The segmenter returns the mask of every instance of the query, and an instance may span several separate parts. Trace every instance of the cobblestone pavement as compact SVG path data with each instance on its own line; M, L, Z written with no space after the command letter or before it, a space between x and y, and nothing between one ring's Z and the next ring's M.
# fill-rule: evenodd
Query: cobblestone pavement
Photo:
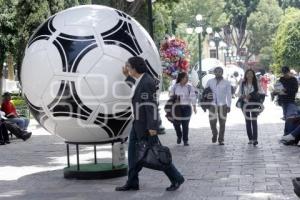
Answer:
M49 134L33 122L31 126L33 137L25 142L16 139L12 140L12 144L0 146L0 200L87 200L107 200L111 199L132 200L154 199L199 200L223 200L276 199L280 200L291 199L298 199L294 193L291 178L300 176L300 161L299 156L300 148L296 146L284 146L278 142L283 130L283 123L280 119L281 115L281 109L272 104L267 98L265 105L266 109L259 118L259 143L257 147L248 144L243 117L240 111L232 106L232 111L228 117L225 138L225 145L221 146L211 143L211 134L208 122L208 115L199 109L197 115L193 115L190 126L190 146L177 145L175 134L172 125L163 118L163 123L168 133L160 136L162 143L170 147L176 167L183 173L186 181L178 191L166 193L165 188L170 185L167 179L161 172L143 169L140 175L140 184L141 190L136 192L115 192L114 188L125 183L126 177L103 180L67 180L63 178L63 169L66 165L66 148L63 140L58 137ZM100 154L103 160L110 156L109 146L102 146ZM82 159L87 158L93 150L89 147L82 147L81 151ZM71 162L75 163L74 149L72 149ZM166 100L166 96L162 94L162 104Z

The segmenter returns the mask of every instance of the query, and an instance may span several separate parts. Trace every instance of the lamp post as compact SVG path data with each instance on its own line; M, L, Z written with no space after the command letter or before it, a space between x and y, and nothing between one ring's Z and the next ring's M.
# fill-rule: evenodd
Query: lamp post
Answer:
M202 44L202 33L204 37L206 33L210 34L212 32L212 28L211 27L207 27L205 31L204 30L205 25L206 25L201 14L197 14L196 17L196 23L194 28L192 27L188 27L186 30L186 31L188 34L192 34L194 30L198 35L198 57L199 67L198 71L199 83L199 88L201 89L203 88L202 81Z
M154 31L153 24L154 18L153 20L152 3L156 2L154 1L156 0L147 0L147 4L148 20L148 25L149 33L152 39L155 37L153 37L154 35ZM129 3L136 1L134 0L126 0L127 2L131 2Z
M212 41L214 41L216 49L216 58L219 59L219 54L218 50L220 42L221 40L222 42L222 39L219 34L220 33L215 33L213 39L212 37Z
M226 65L229 60L229 64L231 64L231 56L232 52L231 47L227 45L226 49L225 47L226 52L224 57L225 59L225 67Z

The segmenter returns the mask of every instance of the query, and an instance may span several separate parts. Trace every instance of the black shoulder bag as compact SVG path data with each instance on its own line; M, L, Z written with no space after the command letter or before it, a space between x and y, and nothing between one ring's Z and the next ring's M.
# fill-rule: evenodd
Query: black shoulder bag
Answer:
M146 137L136 144L137 152L136 150L137 156L137 164L147 168L162 171L164 171L170 167L172 163L172 156L170 151L168 147L162 145L157 136L148 136Z

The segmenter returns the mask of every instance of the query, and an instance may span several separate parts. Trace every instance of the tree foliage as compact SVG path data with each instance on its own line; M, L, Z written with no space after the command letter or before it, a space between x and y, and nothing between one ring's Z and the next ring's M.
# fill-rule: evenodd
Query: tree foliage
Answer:
M9 52L13 52L15 48L16 40L17 28L15 19L16 13L15 8L16 4L16 0L1 0L0 3L0 13L1 11L0 20L0 62L1 72L2 72L2 65L5 59L6 53ZM2 73L1 73L1 77L2 77Z
M172 11L172 17L177 27L176 32L176 36L185 40L188 41L190 52L191 50L191 65L193 65L199 60L198 55L199 47L198 34L195 33L190 35L186 34L186 27L195 27L201 25L205 30L208 26L214 28L214 30L218 30L228 23L228 20L224 14L223 11L225 4L226 3L222 0L180 0L174 7ZM199 24L195 18L197 14L201 14L203 17L203 21ZM205 31L203 36L205 37ZM206 53L204 51L203 55Z
M75 6L79 5L79 1L77 0L64 0L64 7L65 9Z
M274 46L274 51L275 65L277 69L281 66L285 65L289 66L298 70L300 69L300 17L300 9L290 8L286 10L286 13L281 20L277 31Z
M58 0L48 0L48 3L51 15L52 15L64 9L64 1Z
M245 45L248 39L248 36L246 30L248 17L249 17L251 13L255 11L257 6L259 2L259 0L227 0L226 3L224 10L229 20L229 24L231 28L232 41L237 50L237 55L240 55L241 50Z
M263 61L265 67L270 65L272 61L271 58L273 57L270 55L264 55L264 53L270 53L271 47L274 41L274 35L277 29L280 19L282 15L282 10L279 6L277 0L261 0L257 7L257 10L250 15L248 19L247 28L249 35L249 41L246 45L250 55L259 55L264 58ZM269 59L269 63L265 62ZM265 49L262 51L260 50Z
M283 10L284 8L284 10L289 7L293 7L300 8L300 0L278 0L280 8L281 6Z
M179 3L174 6L174 11L173 9L172 16L173 18L177 24L184 23L191 24L195 23L195 17L197 14L201 14L206 21L207 25L217 28L217 27L221 27L225 25L227 21L226 22L227 19L222 15L225 4L223 0L180 0Z

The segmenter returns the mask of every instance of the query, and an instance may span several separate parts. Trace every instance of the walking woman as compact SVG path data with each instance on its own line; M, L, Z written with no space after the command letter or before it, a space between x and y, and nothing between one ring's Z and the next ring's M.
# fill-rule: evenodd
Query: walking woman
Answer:
M255 147L258 143L257 138L258 138L257 117L262 107L259 94L264 94L264 93L257 80L255 73L252 69L248 69L245 73L244 78L239 88L238 95L242 110L245 117L247 134L249 139L248 145L249 144L253 144Z
M190 84L188 82L188 74L185 72L180 72L178 75L176 82L172 88L170 92L170 95L176 95L177 101L178 102L176 106L176 118L173 123L177 136L177 144L180 144L183 139L184 146L189 146L188 139L189 125L190 119L192 112L192 107L193 105L193 110L195 114L197 113L196 104L196 96L194 87Z

